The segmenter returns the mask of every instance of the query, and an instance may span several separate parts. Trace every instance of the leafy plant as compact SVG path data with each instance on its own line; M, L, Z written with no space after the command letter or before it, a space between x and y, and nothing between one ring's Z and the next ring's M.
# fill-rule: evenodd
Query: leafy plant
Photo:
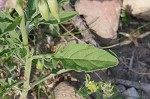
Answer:
M91 81L91 78L89 74L86 75L86 80L84 85L80 88L78 93L82 95L85 99L88 99L91 94L96 93L96 94L95 98L98 99L123 99L117 92L114 85L111 84L111 82L98 81L100 82Z
M16 0L16 4L14 9L5 8L3 11L0 11L0 65L5 67L9 71L9 75L14 75L8 78L11 79L9 83L7 83L8 77L6 76L1 77L0 82L1 86L0 87L0 96L1 98L8 94L8 97L15 96L20 96L21 99L27 98L28 92L34 87L44 81L48 79L71 70L74 70L80 72L84 71L85 72L90 72L98 70L106 69L107 68L112 67L118 64L117 58L105 51L101 49L96 48L86 44L76 44L70 43L64 48L60 47L55 53L50 53L44 55L35 51L35 48L30 46L29 37L30 33L32 33L34 29L38 28L40 25L47 26L53 25L59 27L59 25L71 19L78 14L74 11L65 11L59 6L63 3L68 1L66 0L58 0L59 2L57 4L57 0L53 0L54 4L48 4L51 2L48 0L29 0L26 2L23 0ZM36 77L36 79L32 79L31 75L36 75L31 72L31 69L36 65L36 69L41 73L42 73L42 77ZM45 75L44 69L48 69L47 68L51 71ZM3 4L13 2L10 0ZM16 90L10 95L11 90ZM61 64L61 68L58 68L58 64ZM43 9L41 8L46 7ZM17 70L17 75L16 73Z

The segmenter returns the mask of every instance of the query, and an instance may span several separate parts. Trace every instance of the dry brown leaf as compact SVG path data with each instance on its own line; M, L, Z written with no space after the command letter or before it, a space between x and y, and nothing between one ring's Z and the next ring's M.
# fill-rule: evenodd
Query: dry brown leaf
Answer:
M75 5L75 9L77 10L80 15L82 15L86 16L85 19L87 23L88 24L89 24L96 33L98 35L103 38L115 39L117 36L117 35L116 31L118 30L118 26L120 14L121 4L121 0L78 0Z

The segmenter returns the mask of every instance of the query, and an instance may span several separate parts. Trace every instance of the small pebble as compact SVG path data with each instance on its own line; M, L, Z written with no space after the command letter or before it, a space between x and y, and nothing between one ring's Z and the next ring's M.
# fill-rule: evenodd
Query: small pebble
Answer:
M54 95L55 99L84 99L82 97L78 95L75 91L75 88L72 86L67 82L63 82L59 83L55 88L54 91Z
M130 88L123 92L123 95L127 96L124 98L126 99L139 99L139 95L135 88L131 87L133 88Z
M126 90L125 86L121 85L118 85L117 87L117 91L120 93L124 92Z
M150 0L124 0L123 2L123 6L129 13L138 18L150 21Z

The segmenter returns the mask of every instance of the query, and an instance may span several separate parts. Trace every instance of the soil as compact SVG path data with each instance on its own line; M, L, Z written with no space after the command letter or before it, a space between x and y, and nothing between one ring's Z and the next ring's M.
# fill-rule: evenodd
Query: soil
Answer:
M115 47L110 49L117 54L119 60L119 64L116 67L108 69L108 70L92 72L93 73L89 73L91 76L92 80L97 81L103 80L105 81L106 79L109 80L113 78L114 79L119 79L132 81L139 82L139 86L141 82L142 83L146 83L149 84L150 82L150 57L149 59L150 53L150 35L146 37L141 39L138 39L138 46L136 46L132 43L127 45ZM71 77L73 77L79 80L79 82L75 84L72 84L75 88L79 88L79 86L81 86L85 80L85 73L83 73L73 72L73 71L69 73L71 73ZM141 24L137 24L135 25L130 25L122 27L123 28L118 31L123 31L129 33L131 29L136 29ZM143 99L150 99L150 92L146 92L142 90L140 93L139 93L142 98ZM114 83L118 86L122 85L126 88L125 89L129 88L133 85L129 86L128 86L121 84ZM145 22L137 19L135 21L133 18L134 22ZM144 33L148 30L145 30L141 32ZM141 88L137 89L138 92L141 90L139 89ZM102 43L98 41L97 41L97 43ZM71 84L72 82L73 81L69 81L70 83ZM91 99L95 99L95 97L94 97Z

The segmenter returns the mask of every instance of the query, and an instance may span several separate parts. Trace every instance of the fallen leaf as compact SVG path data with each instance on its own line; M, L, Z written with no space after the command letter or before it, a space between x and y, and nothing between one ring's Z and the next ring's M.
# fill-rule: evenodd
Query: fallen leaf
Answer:
M114 39L117 38L117 33L119 20L121 7L121 0L78 0L75 5L75 8L80 15L82 15L86 16L85 19L87 23L90 26L88 27L92 27L92 28L96 33L98 35L103 38L108 39L106 38L110 39Z

